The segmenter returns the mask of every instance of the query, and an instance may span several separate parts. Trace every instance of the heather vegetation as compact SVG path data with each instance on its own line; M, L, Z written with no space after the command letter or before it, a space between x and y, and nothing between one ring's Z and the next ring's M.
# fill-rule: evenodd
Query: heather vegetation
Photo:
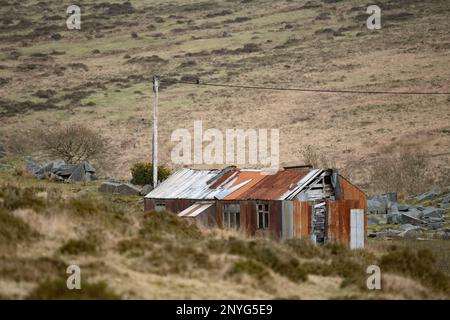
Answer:
M449 293L449 275L440 269L439 258L432 249L437 243L430 240L428 247L407 246L407 240L396 240L396 246L384 247L378 242L369 242L367 250L350 250L338 244L314 245L304 240L275 241L263 238L248 238L244 234L216 229L205 230L166 211L143 212L141 198L132 196L117 196L99 193L92 186L64 185L22 177L15 183L3 181L14 177L14 170L2 170L0 189L0 235L2 252L0 271L1 294L3 298L50 299L187 298L218 298L222 296L233 298L335 298L342 297L365 298L446 298ZM83 271L81 292L67 290L65 286L67 266L76 262ZM383 289L378 291L368 291L366 285L367 276L366 269L371 264L380 265L383 270ZM405 291L405 282L410 288ZM192 286L200 290L191 290Z

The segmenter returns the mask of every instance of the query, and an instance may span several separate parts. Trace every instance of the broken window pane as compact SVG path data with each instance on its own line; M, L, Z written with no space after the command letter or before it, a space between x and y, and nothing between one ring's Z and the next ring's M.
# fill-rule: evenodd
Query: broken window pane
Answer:
M261 212L258 212L258 228L262 228L260 229L264 228L263 223L263 212L259 211Z

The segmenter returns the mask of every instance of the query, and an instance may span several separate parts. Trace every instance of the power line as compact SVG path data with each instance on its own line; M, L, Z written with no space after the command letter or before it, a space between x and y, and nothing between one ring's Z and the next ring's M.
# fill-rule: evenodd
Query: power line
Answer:
M307 92L330 93L359 94L381 94L404 95L450 95L450 92L432 92L400 91L371 91L349 90L327 89L315 89L301 88L279 87L255 86L241 85L237 85L217 83L208 83L202 82L198 80L195 82L184 81L178 80L168 79L166 80L161 80L161 83L183 84L192 85L235 88L246 89L266 90L281 91L292 91Z

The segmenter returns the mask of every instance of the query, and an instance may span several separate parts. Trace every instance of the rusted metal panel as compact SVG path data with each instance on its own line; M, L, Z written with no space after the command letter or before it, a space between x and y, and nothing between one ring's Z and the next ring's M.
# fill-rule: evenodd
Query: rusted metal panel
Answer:
M157 203L165 204L165 208L166 210L174 213L178 213L195 203L195 200L183 199L144 199L144 211L150 211L155 209Z
M360 205L359 200L339 200L335 201L327 201L327 212L325 226L325 233L327 236L327 241L336 242L342 243L347 246L350 246L351 240L351 210L356 209L362 209L357 207ZM365 214L363 214L361 219L364 224Z
M301 203L299 199L297 198L296 197L293 201L294 207L294 218L293 216L294 224L294 238L301 238Z
M214 224L223 227L223 204L235 204L240 206L240 227L250 235L269 234L276 237L287 238L310 238L312 231L312 211L313 200L325 201L326 205L325 224L325 235L326 241L336 241L350 245L351 235L351 223L350 210L355 209L363 209L364 236L366 232L367 197L362 191L339 175L339 182L341 197L335 201L331 184L325 182L325 178L329 176L329 170L322 169L314 170L300 168L293 170L282 170L272 175L264 175L260 170L246 169L239 169L235 167L229 167L222 170L193 170L185 169L178 171L145 197L144 204L145 211L154 209L156 204L164 203L167 210L192 218L205 219L208 225L212 225L208 217L213 217ZM257 215L257 204L269 204L269 227L263 230L259 229ZM205 206L204 200L211 200L215 205Z
M367 205L367 197L365 193L356 186L343 177L339 175L339 182L341 187L342 195L342 199L349 199L356 200L357 204L352 209L364 209L364 213L363 217L364 221L364 242L366 242L367 228L367 214L368 210Z
M222 220L223 216L224 206L238 204L240 211L240 227L248 236L265 235L280 238L282 233L282 201L250 201L232 200L226 201L217 201L218 205L217 207L218 225L223 228L224 225ZM257 208L258 204L269 204L269 225L267 229L258 229Z
M315 178L323 172L323 170L311 170L308 168L292 170L281 170L273 174L265 174L262 170L248 169L239 169L235 167L229 167L222 170L202 170L182 169L176 172L148 194L145 198L162 199L183 199L206 200L218 199L231 200L292 200L298 192Z
M312 206L311 202L305 201L300 201L297 197L293 202L294 204L294 238L298 238L309 239L311 232L311 222Z
M307 239L310 237L311 233L311 224L312 206L310 202L301 202L300 209L300 213L301 233L301 238Z
M150 211L154 209L155 208L154 201L153 199L144 199L144 212Z
M288 192L293 190L298 187L298 183L308 174L309 170L305 169L306 170L283 170L271 175L267 175L252 188L247 191L242 193L239 197L239 199L246 200L284 200L289 193Z
M237 175L236 180L230 185L226 188L231 191L224 198L225 200L242 199L241 195L251 189L255 187L256 184L266 177L259 171L251 171L241 170Z

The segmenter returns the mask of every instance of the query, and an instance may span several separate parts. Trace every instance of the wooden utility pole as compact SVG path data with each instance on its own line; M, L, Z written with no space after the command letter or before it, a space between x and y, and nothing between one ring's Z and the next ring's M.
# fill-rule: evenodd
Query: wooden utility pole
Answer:
M153 117L153 152L152 156L153 174L153 188L156 188L158 181L158 122L157 124L158 118L158 96L159 80L157 76L154 76L153 79L154 104Z

